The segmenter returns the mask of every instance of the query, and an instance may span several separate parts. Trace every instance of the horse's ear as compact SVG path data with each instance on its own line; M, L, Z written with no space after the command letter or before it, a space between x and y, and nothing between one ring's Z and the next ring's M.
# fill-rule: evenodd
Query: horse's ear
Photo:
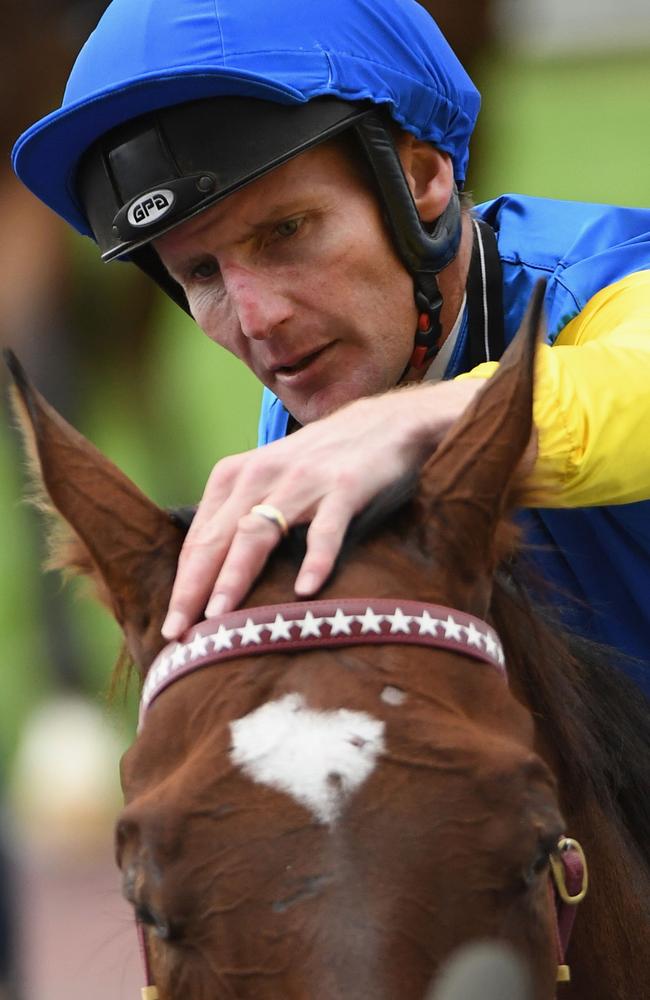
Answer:
M55 411L29 382L15 355L7 351L4 356L16 385L16 408L36 473L51 504L72 530L76 538L57 559L69 569L100 577L100 591L124 631L130 652L142 673L165 642L160 635L185 530L170 514L157 507L119 470Z
M531 439L534 374L536 347L543 328L543 303L545 283L541 280L536 286L518 334L502 357L497 373L491 378L441 444L423 470L421 499L432 529L436 554L442 545L444 561L453 564L454 572L467 581L492 572L501 555L497 541L497 529L503 516L516 502L517 468Z

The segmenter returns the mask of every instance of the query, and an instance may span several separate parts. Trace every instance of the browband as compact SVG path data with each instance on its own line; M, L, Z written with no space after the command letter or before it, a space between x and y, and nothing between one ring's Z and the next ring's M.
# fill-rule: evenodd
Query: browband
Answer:
M406 600L366 599L296 602L244 609L200 622L189 631L183 641L168 644L156 658L148 672L142 691L140 706L140 727L151 703L173 682L197 669L241 657L273 652L287 652L363 644L411 644L451 650L493 666L506 679L504 653L498 636L490 625L475 616L444 606Z

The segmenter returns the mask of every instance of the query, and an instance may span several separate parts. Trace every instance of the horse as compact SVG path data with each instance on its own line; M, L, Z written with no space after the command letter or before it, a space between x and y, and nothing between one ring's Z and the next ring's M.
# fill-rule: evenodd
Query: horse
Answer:
M89 577L123 629L126 646L144 690L139 731L120 768L126 803L114 831L123 889L141 928L148 983L144 997L371 1000L423 998L441 963L467 941L505 941L527 963L536 999L624 1000L646 996L650 977L648 818L648 714L640 693L587 642L564 634L555 620L535 607L517 566L518 534L511 514L526 498L517 468L531 436L536 342L543 332L542 289L537 290L521 328L498 370L421 471L380 497L353 522L336 569L315 601L294 602L291 585L304 547L304 532L295 529L277 549L239 611L197 625L169 648L159 635L190 513L159 508L49 406L10 360L48 502L68 526L68 537L55 543L54 563ZM571 979L559 949L587 884L581 843L588 858L592 878L571 942Z

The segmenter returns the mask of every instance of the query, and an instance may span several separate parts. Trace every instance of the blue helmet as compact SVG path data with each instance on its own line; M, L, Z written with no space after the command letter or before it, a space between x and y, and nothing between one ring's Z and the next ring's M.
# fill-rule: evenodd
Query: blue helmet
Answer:
M183 306L183 292L169 279L149 245L154 238L305 149L350 128L358 138L376 180L399 255L428 302L434 293L435 275L456 253L460 229L457 198L431 233L421 226L399 165L387 118L450 155L459 187L465 179L469 144L481 97L428 13L414 0L303 0L298 9L292 0L113 0L79 55L70 76L61 107L28 129L16 142L12 160L18 177L40 198L80 232L97 240L104 258L129 257L150 273Z

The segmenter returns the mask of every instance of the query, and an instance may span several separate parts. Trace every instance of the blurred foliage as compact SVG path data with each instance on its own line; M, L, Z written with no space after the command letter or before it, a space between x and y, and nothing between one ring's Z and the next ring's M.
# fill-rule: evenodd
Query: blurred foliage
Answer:
M502 55L484 65L480 87L487 96L481 118L480 164L473 167L470 185L478 202L509 190L560 198L647 205L650 201L650 134L647 128L647 96L650 91L650 61L645 52L637 55L538 61ZM198 501L211 465L222 455L254 446L260 390L253 377L220 349L207 341L187 318L161 298L148 375L141 386L126 385L115 372L107 377L100 361L80 428L161 505L180 505ZM0 424L0 510L2 521L0 596L0 635L3 639L0 672L0 761L12 752L27 709L46 694L53 684L44 635L33 615L31 598L38 548L34 518L18 500L22 490L15 446L5 423ZM88 689L97 694L105 691L120 642L118 632L103 610L88 601L73 601L74 636L86 665ZM99 268L93 247L70 236L78 269L86 275Z
M510 191L555 198L647 207L650 203L650 130L648 126L648 95L650 91L650 52L644 51L566 59L530 59L501 56L486 63L481 74L481 87L484 97L480 120L483 143L478 176L470 178L477 203Z

